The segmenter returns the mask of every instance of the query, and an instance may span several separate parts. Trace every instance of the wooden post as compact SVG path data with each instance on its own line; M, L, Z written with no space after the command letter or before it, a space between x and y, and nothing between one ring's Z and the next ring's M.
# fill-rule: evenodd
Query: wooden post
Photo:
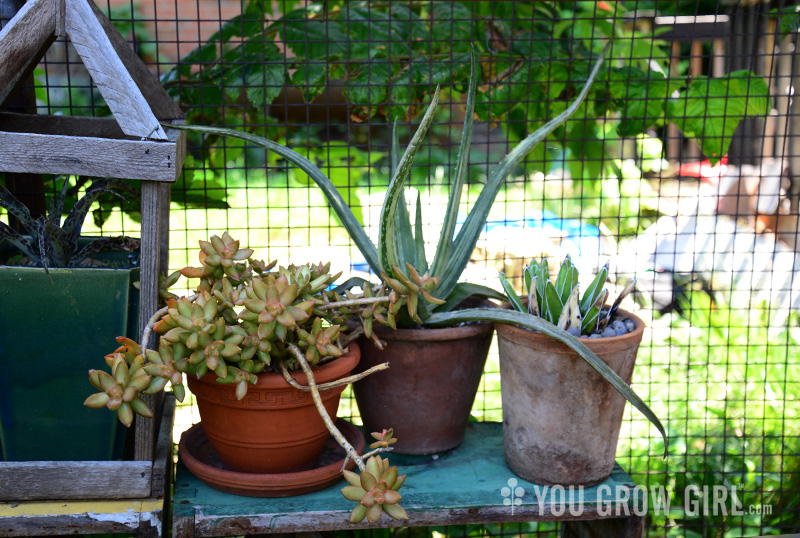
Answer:
M46 215L46 203L43 176L39 174L26 173L22 174L8 174L4 175L6 188L21 202L28 208L34 218ZM36 114L36 103L33 82L29 72L36 66L24 66L19 74L27 84L27 90L13 95L7 95L9 98L7 104L27 114ZM0 0L0 28L1 30L22 7L24 2L20 0ZM15 218L9 215L9 225L20 233L25 232ZM10 94L18 83L10 83L6 91ZM0 86L0 109L3 109L3 88ZM47 46L52 42L48 41Z
M160 226L162 211L162 191L160 183L152 181L143 181L141 195L141 281L139 315L139 335L141 339L147 321L158 308L158 276L160 272L159 263L161 255L160 240ZM153 459L154 437L154 420L136 415L136 435L135 460L149 460ZM147 396L145 401L155 411L154 407L155 399L151 396ZM150 344L151 349L156 347L156 338Z
M773 107L777 96L775 69L775 57L776 53L775 46L775 41L777 26L777 20L770 17L767 21L767 30L764 37L765 47L765 55L764 75L766 76L769 86L769 94L772 98ZM774 156L774 149L777 117L771 108L765 121L764 136L762 147L762 158L770 158Z
M678 128L673 122L669 122L666 129L667 141L667 150L666 154L668 159L679 159L681 156L680 145L681 147L680 134ZM671 42L670 72L670 76L675 78L678 74L678 63L680 59L680 43L676 41Z

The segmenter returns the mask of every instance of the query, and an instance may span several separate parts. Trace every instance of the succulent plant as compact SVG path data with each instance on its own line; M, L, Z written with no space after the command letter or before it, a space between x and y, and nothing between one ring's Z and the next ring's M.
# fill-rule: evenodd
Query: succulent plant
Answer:
M65 178L60 192L55 198L46 217L34 219L25 205L18 200L0 184L0 206L19 222L25 233L21 234L5 223L0 222L0 239L4 239L15 247L34 264L43 267L49 275L49 267L74 267L93 254L109 250L121 250L132 252L139 248L139 242L124 236L98 238L81 247L77 244L83 224L91 206L102 194L111 194L122 198L122 192L132 192L132 187L123 181L113 180L96 180L87 188L83 197L79 198L62 223L62 215L69 185L69 178Z
M302 368L309 379L309 386L318 409L331 433L357 463L362 472L361 477L345 470L347 480L365 486L352 519L377 521L383 511L395 518L408 518L398 503L400 496L397 492L405 477L397 477L397 470L375 454L392 449L392 429L376 433L371 452L363 457L356 454L326 414L313 379L312 366L343 355L354 322L360 332L371 334L374 320L384 324L398 310L396 305L418 300L420 289L435 285L436 279L419 277L412 269L410 281L402 280L402 289L389 291L387 284L365 285L360 295L348 289L343 295L329 288L342 273L331 275L329 263L282 267L251 259L254 251L242 248L227 232L200 243L199 267L185 267L179 274L201 280L191 297L170 297L167 304L150 319L142 344L123 337L117 339L120 346L105 358L112 374L94 369L89 372L90 383L100 392L87 397L85 406L114 410L123 424L130 427L135 413L152 418L153 412L139 395L156 393L170 384L177 400L182 401L185 395L183 374L201 376L213 372L219 383L235 385L235 396L244 399L249 385L257 383L259 372L281 371L288 377L288 370ZM147 347L150 329L161 336L157 351ZM163 281L163 292L178 279L174 273ZM436 300L422 293L423 300Z
M161 336L157 352L124 337L117 338L121 347L105 357L112 374L95 370L90 371L90 382L102 392L88 397L86 405L117 410L121 421L130 426L134 412L148 417L153 413L138 396L158 392L170 384L177 399L182 400L184 395L183 374L202 376L212 371L221 383L235 383L237 398L244 398L248 385L257 383L257 374L267 371L293 370L299 367L291 347L299 349L310 366L341 356L347 348L342 339L351 329L350 321L356 323L364 333L370 334L374 320L387 322L396 304L417 300L417 290L389 291L386 285L366 286L360 295L347 290L344 296L329 288L342 273L331 275L329 263L282 267L252 259L253 249L242 248L227 232L200 243L199 267L186 267L179 273L187 277L201 279L194 294L189 297L172 297L150 324L153 331ZM177 279L174 273L163 282L170 285ZM429 286L431 281L422 281L416 274L413 279Z
M408 513L398 504L402 497L398 491L405 481L406 475L398 476L397 467L390 467L388 458L384 459L377 455L373 455L367 460L366 469L359 474L346 470L342 473L349 484L341 490L344 497L358 503L351 513L350 523L358 523L366 519L371 523L377 522L384 512L396 520L408 520Z
M635 279L629 282L616 299L610 308L604 308L610 293L604 288L608 280L609 271L607 262L601 269L581 297L578 279L578 270L568 254L560 266L555 282L551 281L547 258L543 258L539 263L534 258L524 271L524 279L527 298L527 304L522 301L504 275L500 273L500 281L511 304L516 310L538 316L575 335L588 335L601 333L606 327L623 300L633 290Z

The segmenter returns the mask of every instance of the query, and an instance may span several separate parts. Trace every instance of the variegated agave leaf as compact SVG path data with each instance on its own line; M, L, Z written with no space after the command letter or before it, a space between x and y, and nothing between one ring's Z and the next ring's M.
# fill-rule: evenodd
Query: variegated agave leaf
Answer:
M87 189L85 195L79 199L70 211L61 228L63 230L72 251L77 250L77 240L86 217L92 204L103 194L111 194L125 200L120 191L132 193L136 191L131 186L123 181L117 180L97 180Z
M25 255L37 262L39 258L34 248L26 238L21 235L15 230L3 222L0 222L0 238L5 239L17 248Z
M79 250L72 258L67 265L70 266L76 266L87 257L93 254L111 250L122 250L128 252L135 252L140 246L140 241L124 236L116 237L104 237L94 240Z
M65 199L69 190L69 179L63 182L59 195L54 199L47 216L33 219L28 209L6 189L0 185L0 206L7 210L11 216L18 220L31 240L18 233L5 224L0 223L0 236L7 240L35 263L42 266L49 276L49 266L74 266L90 254L115 248L130 251L138 247L138 242L125 238L104 238L90 244L78 251L77 242L84 221L92 204L103 194L110 194L125 199L120 192L136 192L133 187L120 180L102 180L94 181L84 196L79 199L70 211L62 226L61 221Z
M16 199L6 188L0 185L0 207L4 208L10 215L20 222L21 226L32 235L35 235L36 227L36 221L31 215L27 207Z

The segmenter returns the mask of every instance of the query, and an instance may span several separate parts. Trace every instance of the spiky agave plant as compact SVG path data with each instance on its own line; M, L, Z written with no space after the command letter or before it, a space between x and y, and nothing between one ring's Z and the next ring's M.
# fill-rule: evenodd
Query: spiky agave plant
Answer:
M139 248L139 242L125 236L96 238L80 248L78 242L83 224L91 206L102 194L111 194L122 198L122 192L132 192L132 188L121 180L95 180L70 210L62 223L62 216L69 185L69 177L64 180L60 193L55 197L47 215L36 219L32 217L28 208L12 195L7 189L0 185L0 206L4 209L20 223L25 231L22 235L5 223L0 222L0 239L4 239L17 248L22 255L26 256L35 264L44 268L49 275L49 267L74 267L92 254L110 250L122 250L131 252Z
M405 202L404 189L415 156L433 120L439 97L438 88L409 145L400 158L397 130L393 131L393 173L381 211L378 245L373 243L334 185L315 164L301 154L265 138L233 129L186 125L177 128L215 135L235 137L274 152L303 170L320 188L372 270L394 291L407 297L404 304L387 313L386 322L393 327L406 320L424 326L449 326L471 321L489 321L513 324L540 332L565 344L576 352L652 422L666 440L666 433L658 418L632 389L610 368L577 338L544 319L519 312L484 308L455 310L468 296L479 295L505 300L505 295L486 287L459 281L487 219L492 205L506 178L532 149L577 111L587 95L609 49L610 43L599 57L578 97L561 113L519 143L493 170L459 232L454 238L457 215L468 167L476 92L479 76L477 59L473 50L465 118L454 177L443 226L434 259L428 264L422 232L421 204L418 197L413 227ZM356 278L345 283L343 287L369 285Z
M592 335L603 331L618 309L623 299L631 293L635 284L635 279L631 280L618 295L610 308L604 308L609 297L609 292L604 287L608 280L609 271L607 262L600 270L581 297L577 269L568 254L561 264L554 283L550 278L548 261L545 257L540 262L534 259L525 267L524 276L527 304L520 298L502 273L498 277L512 307L520 312L525 312L542 318L574 335Z

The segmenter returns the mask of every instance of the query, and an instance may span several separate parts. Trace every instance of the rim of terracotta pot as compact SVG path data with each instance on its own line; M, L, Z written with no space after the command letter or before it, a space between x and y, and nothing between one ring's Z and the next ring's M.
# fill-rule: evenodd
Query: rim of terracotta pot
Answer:
M494 328L494 323L483 321L452 327L433 327L421 329L394 329L384 326L375 327L374 332L382 339L400 341L443 341L458 340L491 332ZM487 299L472 296L464 301L474 300L480 307L495 308L499 306Z
M492 322L481 322L477 323L455 327L432 328L426 329L392 329L388 327L378 327L373 330L380 338L385 340L406 341L445 341L462 339L487 333L493 330L494 327Z
M634 331L620 336L597 338L579 338L580 342L584 344L596 354L612 353L638 345L642 338L645 327L644 321L634 314L620 308L617 313L626 316L636 324ZM501 323L494 324L498 335L522 345L534 345L538 348L556 353L573 354L572 350L564 344L541 333L509 324ZM504 303L500 308L510 308L510 303Z
M357 365L360 361L361 353L357 342L351 342L347 353L336 359L319 366L313 367L314 377L317 384L329 382L347 376ZM263 372L257 374L258 380L256 384L249 387L262 390L283 389L289 387L281 372ZM188 376L190 381L208 384L219 385L213 372L210 372L198 380L195 376ZM300 385L307 386L307 376L301 371L292 371L291 375Z
M341 480L340 472L345 458L323 466L301 471L282 473L253 473L215 467L197 456L194 449L202 442L209 442L199 422L182 434L179 443L180 457L189 470L204 482L220 490L236 494L257 497L277 497L292 496L319 490ZM358 427L342 418L337 418L336 425L359 454L363 454L366 442ZM352 470L356 464L354 460L348 459L346 466L346 470Z

